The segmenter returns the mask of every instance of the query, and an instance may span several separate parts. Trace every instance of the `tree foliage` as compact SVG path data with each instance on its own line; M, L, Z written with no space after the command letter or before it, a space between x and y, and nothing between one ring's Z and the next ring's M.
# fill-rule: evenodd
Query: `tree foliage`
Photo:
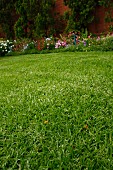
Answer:
M0 3L0 23L5 29L4 31L8 34L6 35L10 35L11 29L7 27L14 27L15 32L17 38L18 37L31 37L42 36L40 35L46 36L48 32L48 29L51 33L53 27L52 27L54 20L51 14L51 10L53 5L54 5L55 0L14 0L1 0ZM13 10L17 16L18 14L18 19L16 23L15 22L15 18L12 14L13 14ZM15 26L14 25L14 23L15 23ZM14 21L13 23L13 19ZM12 22L12 25L11 23Z
M68 6L71 10L68 16L68 22L67 29L78 29L80 30L84 28L87 28L87 25L92 22L94 18L93 14L93 10L94 11L96 7L100 5L100 6L109 7L111 3L112 1L113 3L113 0L64 0L64 4Z
M16 36L21 37L21 36L24 37L43 36L41 35L46 36L47 34L48 29L50 29L53 21L54 21L52 16L51 13L51 9L54 4L54 0L22 0L18 0L15 5L16 6L16 10L20 16L18 20L15 25L15 28Z
M113 9L113 0L98 0L98 4L105 7L112 7Z

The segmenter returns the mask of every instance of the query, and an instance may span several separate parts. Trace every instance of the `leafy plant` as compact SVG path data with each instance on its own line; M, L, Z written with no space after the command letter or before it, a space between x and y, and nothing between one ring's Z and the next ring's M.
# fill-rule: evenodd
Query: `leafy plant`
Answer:
M44 36L50 34L54 29L54 18L52 14L52 7L54 6L55 0L32 0L34 1L28 0L27 1L21 0L1 0L0 3L0 24L8 39L14 39L16 35L16 38L34 38Z
M80 31L84 30L84 32L87 27L88 27L89 23L91 23L93 21L94 17L94 11L99 5L104 7L108 7L112 12L111 13L113 12L113 1L111 0L96 0L98 1L92 0L64 0L65 5L69 7L70 9L71 10L67 13L65 13L65 17L68 21L68 23L66 29L67 31L71 29L72 30Z
M17 13L18 11L19 17L19 18L15 25L15 32L17 37L30 38L46 36L48 35L48 29L50 32L52 25L53 27L52 21L53 23L54 19L52 15L51 14L51 9L54 4L54 0L37 0L39 1L35 0L31 1L31 0L26 1L26 2L22 0L18 0L15 4L16 8Z

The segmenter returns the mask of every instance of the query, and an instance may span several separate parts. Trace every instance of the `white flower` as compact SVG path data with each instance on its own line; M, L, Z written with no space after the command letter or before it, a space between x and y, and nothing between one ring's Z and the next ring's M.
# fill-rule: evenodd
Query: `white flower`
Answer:
M46 41L51 40L51 38L46 38Z

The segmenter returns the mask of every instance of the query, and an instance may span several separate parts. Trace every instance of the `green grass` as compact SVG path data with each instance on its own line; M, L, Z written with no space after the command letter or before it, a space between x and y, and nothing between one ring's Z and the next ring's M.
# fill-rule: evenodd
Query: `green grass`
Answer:
M113 53L111 52L105 53L93 52L91 53L63 53L27 55L12 57L1 57L0 60L0 143L1 147L0 152L0 169L3 170L58 170L113 170Z

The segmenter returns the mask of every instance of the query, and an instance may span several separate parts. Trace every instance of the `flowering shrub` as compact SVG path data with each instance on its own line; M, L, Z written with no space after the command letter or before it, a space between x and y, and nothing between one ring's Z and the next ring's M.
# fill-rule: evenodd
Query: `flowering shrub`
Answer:
M4 56L5 54L13 51L13 46L14 48L13 42L12 42L8 40L6 41L0 41L0 56Z
M67 45L66 41L64 41L58 40L55 45L55 48L63 48L67 46Z
M61 48L69 47L67 46L70 44L71 44L70 38L66 35L61 35L60 33L60 36L57 41L56 40L55 47L56 49Z
M45 43L45 47L43 48L48 49L50 50L55 48L55 39L52 37L48 38L45 38L45 42L43 43Z
M36 48L37 44L37 41L35 41L28 39L22 39L20 40L14 40L14 51L23 52L27 50L33 49Z
M100 36L94 37L88 36L84 38L85 37L80 37L79 41L78 42L78 43L75 48L77 52L78 51L112 51L113 49L113 35L108 35L104 36Z
M31 42L30 42L26 44L23 45L23 51L32 49L36 48L36 43L37 42L33 41Z

